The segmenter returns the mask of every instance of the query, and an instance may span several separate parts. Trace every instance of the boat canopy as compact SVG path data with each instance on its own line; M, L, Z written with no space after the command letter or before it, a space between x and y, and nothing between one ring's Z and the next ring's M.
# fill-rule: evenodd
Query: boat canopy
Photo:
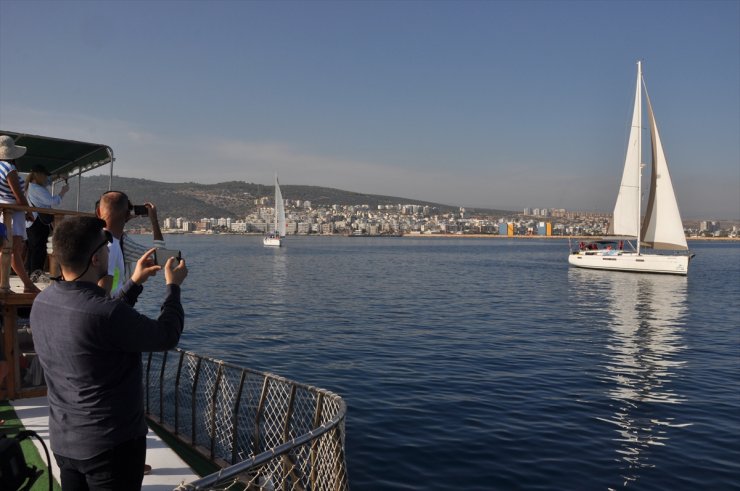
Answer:
M30 172L36 165L41 165L53 176L70 176L76 174L81 174L114 161L112 149L107 145L83 142L21 133L10 131L0 130L0 135L7 135L13 138L16 144L27 147L27 153L14 162L19 172Z

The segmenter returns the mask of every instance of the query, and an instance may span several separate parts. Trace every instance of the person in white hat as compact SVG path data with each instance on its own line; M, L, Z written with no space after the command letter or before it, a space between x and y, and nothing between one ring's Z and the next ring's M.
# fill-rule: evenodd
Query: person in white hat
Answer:
M5 135L0 135L0 203L16 204L28 206L27 200L23 192L23 182L15 166L15 160L23 156L28 148L16 144L12 137ZM26 219L33 220L33 214L29 212L18 211L12 213L12 224L5 224L6 228L11 231L12 239L12 247L11 266L24 285L24 293L36 293L40 291L29 278L23 263L24 241L26 237Z

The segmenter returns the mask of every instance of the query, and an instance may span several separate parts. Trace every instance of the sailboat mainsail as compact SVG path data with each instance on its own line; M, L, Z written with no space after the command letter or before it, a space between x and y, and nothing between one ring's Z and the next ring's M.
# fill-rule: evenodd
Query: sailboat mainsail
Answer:
M642 112L641 95L641 75L638 63L638 75L635 92L635 101L629 138L622 179L613 214L613 220L609 234L637 237L639 233L640 223L640 200L641 188L640 184L641 164L641 116Z
M625 237L608 239L589 244L581 243L578 250L569 255L569 264L584 268L686 275L691 255L675 253L671 255L645 251L641 248L652 251L664 250L681 251L688 250L680 214L652 106L642 74L642 64L638 61L634 105L629 139L622 178L608 234ZM642 133L642 95L644 89L646 99L652 149L651 176L645 218L640 226L641 215ZM625 238L636 241L634 251L624 250Z
M286 233L286 224L285 215L284 204L277 176L276 174L275 179L275 232L276 236L281 237L285 237Z

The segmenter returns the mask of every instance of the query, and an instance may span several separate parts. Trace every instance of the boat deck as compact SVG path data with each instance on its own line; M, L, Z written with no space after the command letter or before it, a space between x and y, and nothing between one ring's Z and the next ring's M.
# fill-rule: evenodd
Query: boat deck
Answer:
M149 491L169 491L175 488L183 482L190 482L199 478L185 462L157 436L151 429L147 437L147 452L146 461L152 468L151 474L144 476L142 489ZM49 449L48 412L48 403L46 397L38 397L11 401L13 408L24 427L37 433L45 442ZM59 469L52 454L51 458L52 470L55 478L59 483ZM34 438L32 440L43 460L46 459L43 448L38 440Z

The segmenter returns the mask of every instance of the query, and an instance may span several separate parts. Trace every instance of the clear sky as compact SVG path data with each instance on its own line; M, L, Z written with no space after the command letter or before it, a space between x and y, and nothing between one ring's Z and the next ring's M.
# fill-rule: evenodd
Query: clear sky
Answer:
M0 129L104 143L114 148L117 175L167 181L212 183L234 180L270 184L276 171L282 184L321 185L359 192L400 196L455 205L519 210L524 207L612 211L621 176L638 59L644 60L644 70L682 214L687 218L740 218L740 1L305 1L251 2L229 1L60 1L0 0Z

